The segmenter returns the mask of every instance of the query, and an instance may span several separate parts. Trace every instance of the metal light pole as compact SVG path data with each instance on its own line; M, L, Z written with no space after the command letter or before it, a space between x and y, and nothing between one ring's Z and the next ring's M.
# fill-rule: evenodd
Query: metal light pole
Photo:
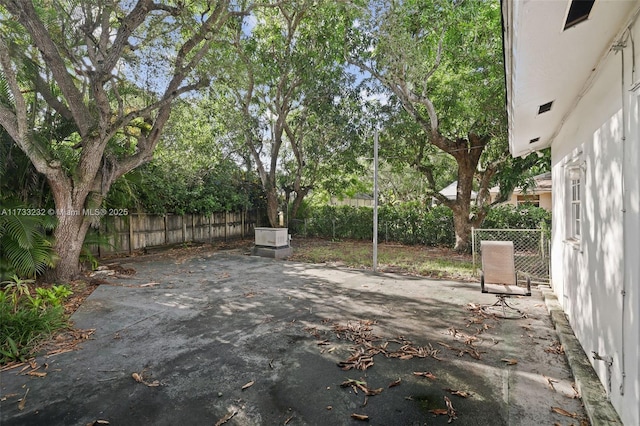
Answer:
M374 193L373 228L373 273L377 272L377 263L378 235L378 130L376 127L374 135Z

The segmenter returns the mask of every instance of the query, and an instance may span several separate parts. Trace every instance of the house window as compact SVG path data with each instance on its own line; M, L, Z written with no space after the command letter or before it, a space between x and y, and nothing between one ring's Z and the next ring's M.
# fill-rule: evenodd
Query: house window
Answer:
M582 172L580 166L575 166L568 169L569 207L567 235L569 239L579 241L581 237L582 214L581 210L582 186Z
M540 196L538 195L518 195L517 198L517 204L518 206L522 205L539 207L540 205Z

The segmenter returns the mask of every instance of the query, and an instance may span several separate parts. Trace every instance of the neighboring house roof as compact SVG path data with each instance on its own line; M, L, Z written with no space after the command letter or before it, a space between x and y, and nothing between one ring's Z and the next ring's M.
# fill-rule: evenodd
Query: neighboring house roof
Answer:
M509 139L509 145L512 155L517 157L550 146L562 125L601 68L602 61L638 10L638 1L596 1L585 22L571 27L566 24L572 1L536 1L502 0Z
M458 181L456 180L444 188L440 191L438 192L448 198L450 200L455 200L457 195L457 191ZM472 191L471 197L472 199L476 198L477 194L475 191Z
M551 171L543 174L537 175L533 177L535 184L533 187L530 187L525 191L520 187L514 188L513 193L518 194L524 193L533 194L550 193L552 189L552 182ZM500 189L499 186L495 186L490 189L490 194L494 195L498 194Z

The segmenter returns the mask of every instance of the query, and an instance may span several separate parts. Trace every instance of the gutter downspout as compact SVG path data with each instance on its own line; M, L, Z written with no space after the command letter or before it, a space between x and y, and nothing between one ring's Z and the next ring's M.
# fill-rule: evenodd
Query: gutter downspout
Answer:
M616 53L621 52L621 103L622 125L621 152L621 194L623 234L622 237L622 288L620 292L622 300L621 313L621 339L620 366L621 372L620 395L624 395L625 389L626 370L625 365L625 327L627 275L626 270L626 244L627 240L625 231L627 218L626 211L626 175L625 175L627 119L626 118L627 109L625 108L626 102L625 77L625 69L624 50L627 46L626 41L628 41L621 36L620 40L612 46L612 50ZM636 14L626 29L629 34L628 38L632 38L632 34L631 30L635 24L638 14ZM632 40L632 58L633 62L632 73L632 84L635 71L635 47Z

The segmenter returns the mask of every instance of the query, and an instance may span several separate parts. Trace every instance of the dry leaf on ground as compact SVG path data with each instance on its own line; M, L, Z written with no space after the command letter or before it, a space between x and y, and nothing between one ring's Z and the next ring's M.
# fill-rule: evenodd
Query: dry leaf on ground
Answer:
M351 413L351 418L362 421L369 421L369 416L367 415L353 413L352 415Z
M401 378L398 379L390 383L388 386L390 388L397 386L401 384Z
M446 388L442 390L444 390L452 394L453 395L459 396L465 398L467 398L472 396L474 395L470 392L466 391L457 390Z
M237 414L237 411L235 410L233 411L232 411L227 414L222 418L215 423L215 426L220 426L224 424L232 418Z
M22 411L25 408L27 395L29 391L29 389L28 387L24 395L20 400L18 406L18 410Z
M447 415L449 416L448 423L451 423L453 420L457 419L457 415L456 411L453 406L450 399L446 396L444 396L444 398L447 408Z
M430 372L413 372L414 375L419 376L425 377L429 379L433 380L437 379L435 378L437 377Z
M242 386L241 390L244 390L254 385L255 383L255 381L251 381Z
M504 358L500 360L506 363L506 365L515 365L519 362L515 359L511 358Z
M577 418L580 417L576 414L578 413L572 413L559 407L551 407L551 410L556 413L564 416L573 418Z

